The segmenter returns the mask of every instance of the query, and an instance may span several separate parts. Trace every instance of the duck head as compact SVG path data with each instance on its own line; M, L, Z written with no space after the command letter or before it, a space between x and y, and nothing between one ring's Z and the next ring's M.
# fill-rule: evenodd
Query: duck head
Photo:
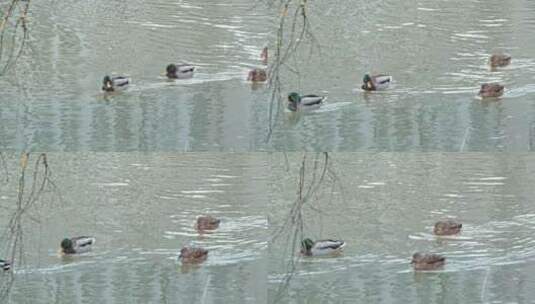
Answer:
M373 84L372 79L369 74L366 74L363 78L363 82L362 89L365 90L372 90L374 89L374 85Z
M166 71L168 73L166 74L168 78L172 78L173 79L178 78L177 73L178 69L176 65L174 64L170 64L166 67Z
M288 95L288 102L289 102L288 106L291 111L296 111L298 107L298 105L301 101L301 98L299 94L294 92Z
M305 238L301 243L301 252L302 254L306 254L309 253L312 248L314 243L310 238Z
M102 90L108 92L113 92L114 90L113 84L112 80L110 76L106 75L103 80L103 85Z
M63 253L67 254L71 254L75 253L73 246L73 243L71 239L66 238L62 240L61 245L61 246Z

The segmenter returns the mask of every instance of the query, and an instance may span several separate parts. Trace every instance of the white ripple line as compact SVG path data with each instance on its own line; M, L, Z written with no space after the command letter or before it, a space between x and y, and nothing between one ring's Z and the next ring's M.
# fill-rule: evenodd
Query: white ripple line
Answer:
M482 303L486 303L485 300L485 295L487 287L488 279L490 275L491 266L490 268L490 265L487 269L485 277L483 282L481 294L481 299Z
M211 277L209 274L206 282L206 283L204 287L203 293L201 299L201 303L204 304L206 303L206 299L208 288L210 281Z
M470 127L467 127L464 135L463 140L460 147L460 152L463 152L466 142L470 134L469 135Z

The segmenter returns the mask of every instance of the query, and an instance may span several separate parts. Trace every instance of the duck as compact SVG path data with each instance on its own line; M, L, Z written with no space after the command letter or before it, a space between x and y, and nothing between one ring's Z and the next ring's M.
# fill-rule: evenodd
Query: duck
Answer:
M436 235L443 236L454 235L460 233L462 226L462 224L451 220L446 220L448 221L440 221L436 223L435 222L434 230L434 234Z
M500 97L503 95L504 91L504 86L500 84L496 83L486 83L481 85L481 88L478 94L479 96L483 98L492 97Z
M207 258L208 254L208 250L198 247L183 247L180 252L179 257L182 263L200 263L204 262Z
M130 83L130 79L126 77L123 76L119 76L111 77L107 75L103 78L103 85L102 90L106 92L113 92L119 89L125 89L128 85Z
M305 256L318 256L333 255L341 253L342 249L347 244L341 240L319 240L314 242L309 238L305 238L301 243L301 254Z
M314 94L301 96L297 93L293 92L288 95L288 109L294 112L300 109L312 109L319 108L324 101L326 100L326 96L312 95Z
M489 62L490 66L493 68L500 67L504 67L510 64L511 60L512 57L510 55L506 54L494 54L490 57Z
M218 228L220 223L220 219L215 218L211 216L201 216L197 218L196 226L195 224L196 229L201 230L214 230Z
M60 243L61 249L61 254L68 255L84 253L90 251L96 240L94 237L86 236L80 236L78 237L66 238L62 240L61 245Z
M362 89L366 91L370 91L383 90L387 89L392 81L392 76L386 75L377 75L371 76L367 73L363 78L363 82Z
M434 270L442 268L445 264L446 258L437 254L420 253L416 252L412 257L411 263L415 271L421 271Z
M189 64L169 64L166 68L166 76L170 79L183 79L192 78L194 73L195 67Z
M260 56L261 60L264 65L267 65L268 63L268 48L266 45L262 50Z
M11 263L8 261L1 259L0 260L0 268L1 268L5 271L7 271L11 269Z
M254 69L253 69L249 72L247 80L249 81L256 82L265 82L267 79L267 74L265 69L262 69L256 68Z

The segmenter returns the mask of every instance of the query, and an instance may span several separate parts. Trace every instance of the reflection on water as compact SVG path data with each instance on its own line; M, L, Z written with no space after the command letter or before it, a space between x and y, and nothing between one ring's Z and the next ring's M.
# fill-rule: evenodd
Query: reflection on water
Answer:
M0 142L5 149L124 151L202 151L314 150L320 151L527 151L533 148L533 103L535 67L533 32L535 6L530 1L512 0L505 5L498 1L352 1L310 2L308 12L313 32L320 44L321 53L312 53L306 41L289 64L300 73L282 72L283 92L321 93L329 96L326 108L297 119L285 116L276 123L271 141L267 142L270 93L266 86L253 89L245 80L248 69L261 66L259 54L265 43L272 48L279 11L261 1L232 0L229 4L211 0L198 2L162 0L118 2L110 1L46 1L32 3L32 31L26 51L16 70L0 80ZM126 74L134 78L132 88L123 94L107 98L99 94L100 82L106 73ZM391 73L395 82L390 90L380 93L362 93L359 89L363 73ZM167 82L162 75L167 63L186 61L198 67L193 80ZM506 93L500 101L486 102L475 98L480 83L498 81L506 85ZM492 72L487 65L488 56L493 52L508 52L514 57L511 66Z
M266 301L266 275L265 260L267 221L263 208L268 202L265 195L267 180L257 172L266 171L267 165L262 155L219 155L203 154L199 155L133 154L72 154L48 154L54 179L60 190L62 201L46 195L24 222L24 263L17 259L15 269L16 279L11 295L11 303L26 303L29 298L34 303L138 303L261 303ZM17 156L7 158L10 183L2 183L0 205L2 209L0 224L4 227L16 200L18 179ZM59 243L65 236L95 235L97 240L92 252L79 256L61 259L58 254ZM181 247L187 245L200 246L209 250L209 256L206 262L197 267L183 266L177 259ZM199 235L193 228L196 216L210 214L221 219L221 226L215 232Z
M332 258L303 258L296 262L295 275L282 295L281 303L337 303L341 302L380 303L523 303L535 296L534 292L523 283L534 281L535 269L530 265L535 259L535 240L533 233L535 226L535 209L532 205L535 157L528 155L449 154L377 154L334 154L330 160L336 174L338 186L333 187L329 181L318 189L318 193L304 208L304 235L315 239L334 238L346 240L347 244L343 256ZM291 203L295 200L295 183L298 165L302 162L298 154L290 154L290 175L281 155L273 157L274 166L273 177L274 208L270 210L270 228L273 232L284 223ZM284 235L270 244L269 274L270 300L277 299L277 292L289 273L289 261L295 256L287 239L293 231L287 230ZM415 274L410 267L410 258L416 250L443 254L448 259L443 271ZM460 236L437 238L432 233L434 222L451 217L464 224ZM308 161L308 177L312 176L312 162Z

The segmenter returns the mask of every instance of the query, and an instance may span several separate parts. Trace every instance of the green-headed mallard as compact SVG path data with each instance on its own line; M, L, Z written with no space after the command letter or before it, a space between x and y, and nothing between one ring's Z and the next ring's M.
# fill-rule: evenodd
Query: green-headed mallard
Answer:
M503 95L504 91L504 86L497 83L486 83L481 85L481 88L478 94L480 96L483 98L490 97L499 97Z
M6 271L10 270L11 266L11 263L8 261L1 259L0 260L0 268L4 270L5 271Z
M260 57L261 59L263 64L266 65L268 64L268 48L269 47L265 46L262 51Z
M249 72L247 80L249 81L256 82L265 82L267 79L267 74L265 69L264 69L257 68L253 69Z
M323 102L326 98L325 96L313 95L306 95L302 96L295 92L288 95L288 109L291 111L296 111L302 109L315 109L320 107Z
M207 258L208 254L208 250L202 248L196 247L183 247L180 252L179 259L180 259L182 263L200 263L204 262Z
M308 238L301 241L301 253L305 256L320 256L337 254L341 252L346 243L340 240L319 240L315 242Z
M415 253L412 258L411 264L412 264L415 270L419 271L434 270L439 269L443 267L445 263L445 257L435 254Z
M504 67L510 64L512 56L505 54L493 54L490 58L489 63L492 68L500 67Z
M170 79L185 79L192 78L195 68L194 66L187 64L169 64L166 68L166 76Z
M441 236L454 235L460 233L462 226L462 224L456 222L451 220L447 220L449 221L440 221L435 224L434 229L434 234Z
M211 216L201 216L197 218L197 222L196 223L195 228L199 230L213 230L218 228L220 223L220 220L215 218Z
M67 238L63 239L61 243L61 253L67 255L84 253L90 251L96 240L94 237L84 236L78 236L80 237Z
M392 81L392 76L386 75L377 75L371 76L367 73L363 78L363 82L362 89L366 91L370 91L381 90L387 89Z
M130 82L129 78L123 76L119 76L111 77L107 75L106 75L103 80L103 85L102 90L106 92L113 92L117 90L123 90L127 87Z

